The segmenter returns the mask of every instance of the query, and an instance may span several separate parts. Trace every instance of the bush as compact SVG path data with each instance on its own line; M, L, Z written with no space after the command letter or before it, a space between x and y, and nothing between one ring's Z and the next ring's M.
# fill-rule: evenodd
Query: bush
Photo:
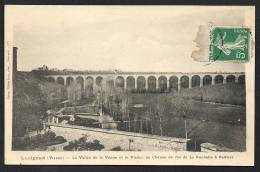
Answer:
M68 145L63 147L63 150L68 151L72 151L75 146L75 144L72 140L71 143L70 141Z
M40 147L44 147L52 145L59 144L66 142L66 140L64 137L60 136L56 136L55 132L49 131L43 134L39 134L35 136L31 137L19 138L14 138L13 145L13 149L16 150L25 150L30 149L28 150L33 150Z
M99 151L103 149L104 147L104 145L100 144L100 141L99 140L95 140L92 142L87 142L87 137L85 136L83 137L82 137L77 140L76 140L69 142L69 145L63 147L64 150L69 151L84 151L82 150L94 151L99 150Z
M123 151L123 149L119 146L112 148L111 151Z
M66 139L65 138L61 136L58 136L55 138L56 142L66 142Z

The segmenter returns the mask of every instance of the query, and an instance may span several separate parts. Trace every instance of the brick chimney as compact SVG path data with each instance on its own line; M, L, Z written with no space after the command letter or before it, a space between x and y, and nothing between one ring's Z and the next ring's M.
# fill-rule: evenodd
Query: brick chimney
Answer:
M17 72L17 56L18 48L17 47L13 47L13 71L14 73Z

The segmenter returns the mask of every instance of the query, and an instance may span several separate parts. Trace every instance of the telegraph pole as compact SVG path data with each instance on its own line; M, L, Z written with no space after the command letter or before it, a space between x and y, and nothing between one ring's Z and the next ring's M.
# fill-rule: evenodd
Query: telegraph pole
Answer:
M160 135L162 136L163 133L162 128L162 120L160 115L159 114L160 126Z
M187 133L187 124L186 123L187 123L185 118L185 136L186 140L188 138Z
M184 117L184 121L185 133L185 137L187 140L188 136L187 129L187 125L186 116L184 114L183 119Z
M130 120L129 110L127 110L128 118L128 131L130 132L131 131L131 127Z

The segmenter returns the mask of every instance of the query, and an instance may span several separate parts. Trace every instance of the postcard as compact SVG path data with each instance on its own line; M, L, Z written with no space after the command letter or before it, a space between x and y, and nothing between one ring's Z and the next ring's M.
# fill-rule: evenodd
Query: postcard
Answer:
M255 56L255 6L249 6L119 6L105 6L83 5L74 6L50 5L5 5L5 152L5 164L38 165L198 165L253 166L254 162Z

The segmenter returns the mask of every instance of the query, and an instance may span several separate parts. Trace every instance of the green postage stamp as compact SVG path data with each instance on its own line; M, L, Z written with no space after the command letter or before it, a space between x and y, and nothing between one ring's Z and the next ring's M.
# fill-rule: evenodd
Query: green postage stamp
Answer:
M250 41L250 30L247 28L235 28L219 27L215 27L215 28L211 30L210 35L209 60L212 61L230 61L245 62L249 60L250 56L249 49L250 49L249 45Z

